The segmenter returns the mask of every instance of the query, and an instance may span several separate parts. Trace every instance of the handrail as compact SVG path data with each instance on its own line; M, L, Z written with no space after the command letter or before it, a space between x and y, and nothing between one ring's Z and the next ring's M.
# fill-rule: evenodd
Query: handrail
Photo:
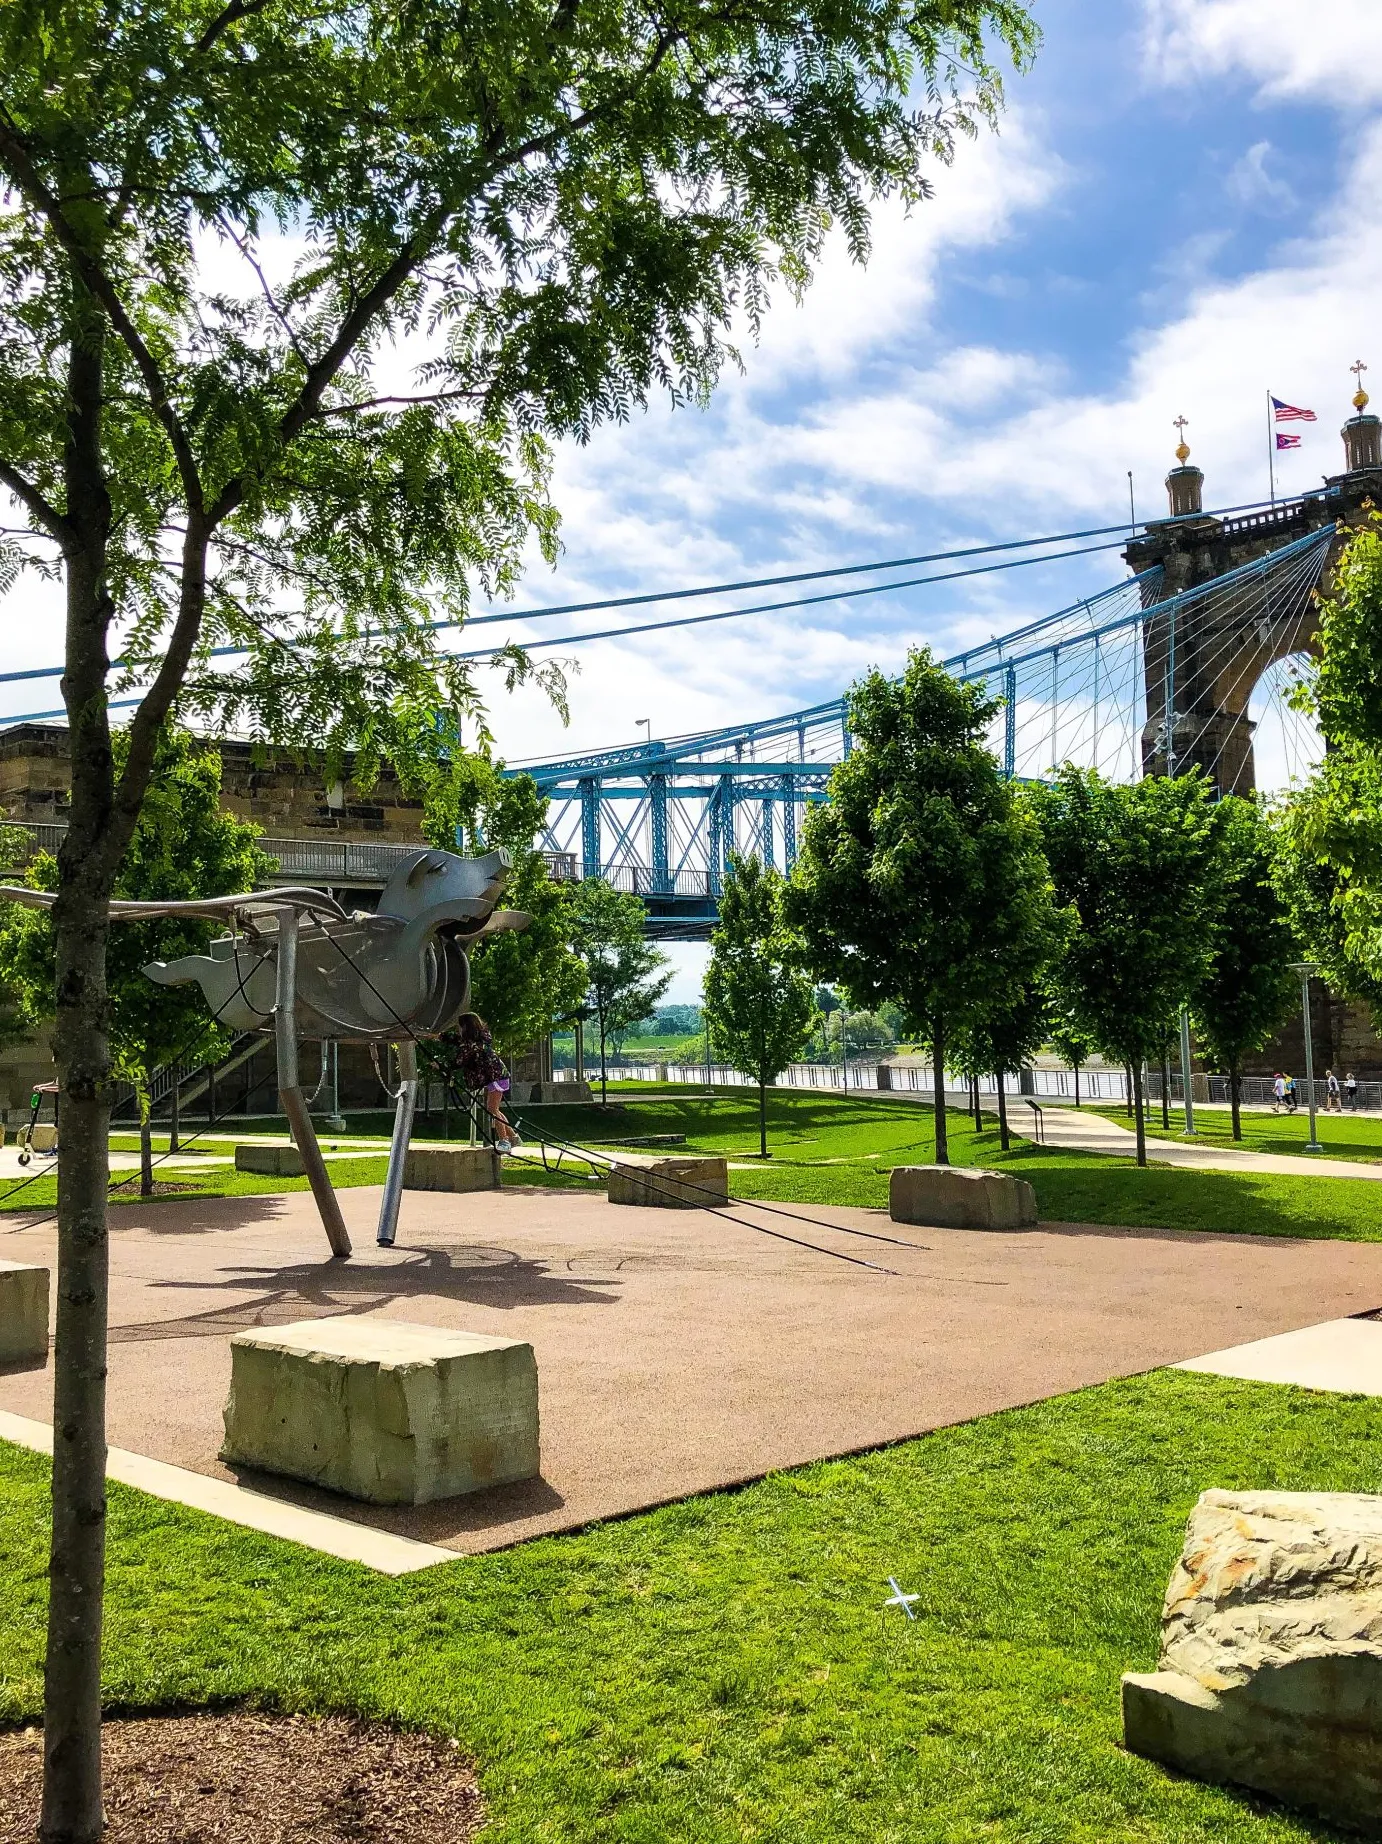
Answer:
M1022 1097L1033 1111L1034 1116L1033 1131L1033 1136L1035 1143L1045 1145L1044 1113L1040 1104L1030 1097Z

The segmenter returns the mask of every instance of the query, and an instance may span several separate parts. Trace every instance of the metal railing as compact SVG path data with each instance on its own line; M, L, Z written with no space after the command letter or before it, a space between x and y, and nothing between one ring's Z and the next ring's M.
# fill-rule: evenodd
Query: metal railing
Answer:
M1044 1113L1041 1105L1029 1096L1021 1097L1032 1110L1033 1114L1033 1138L1036 1144L1045 1144L1045 1134Z
M258 841L262 850L277 861L276 880L318 882L332 885L365 887L385 884L401 860L421 849L422 841L411 843L342 841L328 838L300 839L263 837ZM31 845L24 855L28 858L42 851L57 852L69 828L62 822L14 822L12 830L28 835ZM578 861L573 852L543 851L549 874L555 881L577 881Z

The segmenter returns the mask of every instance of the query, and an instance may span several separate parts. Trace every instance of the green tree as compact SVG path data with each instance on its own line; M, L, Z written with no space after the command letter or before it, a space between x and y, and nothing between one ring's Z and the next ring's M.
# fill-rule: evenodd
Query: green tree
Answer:
M516 582L531 538L552 557L556 523L547 496L551 440L626 414L656 390L699 403L714 386L736 319L756 329L774 279L803 288L832 225L863 258L872 196L925 197L924 167L1001 105L988 39L1022 61L1035 29L1013 0L868 0L844 12L822 0L751 0L739 11L520 0L488 12L341 0L174 0L156 7L36 0L0 10L0 484L29 525L0 565L58 566L62 577L72 772L71 826L58 856L56 1045L65 1124L57 1289L54 1498L46 1677L44 1844L91 1844L101 1830L99 1714L104 1528L109 1054L106 909L149 786L159 734L173 713L325 753L327 772L352 748L360 781L377 760L453 755L484 715L471 664L441 650L434 622L463 616L473 585L500 592ZM122 764L112 756L108 703L113 652L138 699ZM495 656L511 681L526 662L510 647Z
M952 1036L983 1015L995 992L1022 990L1043 958L1050 901L1049 882L1034 825L982 740L997 706L978 687L956 683L924 650L913 650L901 680L873 672L852 688L847 703L852 752L831 774L829 803L811 809L788 901L788 919L801 933L813 973L842 984L858 1004L872 1008L889 999L900 1005L917 1040L929 1044L933 1061L936 1159L948 1164L944 1073Z
M604 879L584 879L573 891L574 942L584 964L586 983L586 1015L594 1019L599 1034L601 1099L607 1105L607 1057L609 1043L652 1012L672 981L666 956L645 939L643 905L635 895L617 892Z
M1047 1037L1056 1053L1065 1059L1073 1071L1075 1083L1074 1101L1077 1108L1081 1107L1080 1088L1080 1070L1098 1047L1086 1029L1082 1028L1065 990L1061 976L1061 962L1052 969L1048 985L1047 1006L1048 1021Z
M1218 900L1210 957L1190 1002L1195 1029L1206 1051L1223 1065L1229 1076L1233 1139L1241 1140L1240 1095L1242 1057L1266 1043L1277 1032L1299 990L1290 966L1298 951L1286 908L1274 882L1274 842L1263 814L1253 801L1230 797L1221 801L1213 814Z
M1158 1056L1171 1020L1198 987L1208 960L1213 916L1218 912L1208 783L1198 774L1169 779L1150 777L1125 787L1111 784L1095 773L1066 765L1051 787L1031 791L1058 903L1074 911L1062 979L1078 1029L1132 1070L1138 1164L1146 1165L1143 1064Z
M714 1052L758 1084L761 1157L768 1157L766 1087L800 1051L810 1028L813 1011L812 985L796 959L797 946L784 923L784 883L777 871L735 854L724 882L705 980L705 1008Z
M169 727L158 738L149 789L113 892L119 899L170 901L237 893L263 886L274 862L257 845L258 829L220 810L221 764L219 753L185 731ZM197 986L160 987L142 972L150 962L204 953L218 927L201 921L171 918L123 925L112 936L107 961L112 1072L133 1085L140 1110L142 1196L153 1191L150 1109L150 1078L165 1065L217 1062L229 1047L232 1034L215 1019ZM0 976L17 996L24 1024L31 1030L51 1021L56 1008L54 912L7 905L0 912ZM58 887L58 861L45 852L34 859L27 878L32 887L52 891ZM112 740L117 764L128 750L128 733L116 731Z
M444 849L481 851L497 847L507 850L513 862L503 903L530 916L528 928L483 939L471 957L471 1004L487 1023L501 1054L512 1057L575 1016L585 999L586 973L574 946L575 919L571 886L554 881L537 841L545 824L548 802L529 775L508 776L471 758L454 778L448 764L428 788L423 829L430 842Z
M965 1027L960 1040L959 1053L964 1063L976 1075L990 1073L996 1077L1001 1150L1009 1151L1011 1138L1007 1109L1006 1077L1027 1062L1041 1047L1049 1026L1049 1000L1039 977L1035 977L1016 990L1008 989L1003 999L972 1019Z

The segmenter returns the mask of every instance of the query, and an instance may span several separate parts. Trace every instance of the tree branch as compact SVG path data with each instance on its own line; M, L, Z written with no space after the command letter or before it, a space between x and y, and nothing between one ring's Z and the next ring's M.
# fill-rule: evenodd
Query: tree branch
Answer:
M40 173L7 111L0 108L0 152L21 190L49 224L55 236L71 258L85 288L105 310L145 382L151 405L169 440L191 512L199 514L205 510L200 475L188 436L171 402L161 368L138 331L108 274L87 250L65 214L61 202Z
M7 462L0 461L0 483L23 504L65 552L75 540L74 528L39 490Z
M263 11L270 0L231 0L229 4L209 23L195 43L194 50L198 53L204 53L212 48L216 42L229 28L243 19Z
M457 389L414 395L382 395L361 400L320 407L312 413L313 420L323 420L329 417L351 414L379 407L396 406L405 407L462 400L471 401L482 399L484 395L480 390Z

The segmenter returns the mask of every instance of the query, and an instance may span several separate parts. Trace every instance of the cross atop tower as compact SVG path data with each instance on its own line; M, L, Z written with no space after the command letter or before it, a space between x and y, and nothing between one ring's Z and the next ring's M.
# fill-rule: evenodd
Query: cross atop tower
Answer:
M1177 460L1183 465L1189 458L1190 450L1184 438L1184 431L1187 426L1187 419L1182 415L1175 418L1172 426L1177 428L1180 438L1176 453Z
M1349 369L1355 377L1357 384L1357 389L1353 399L1354 407L1361 413L1366 407L1370 400L1362 382L1362 375L1368 368L1365 362L1360 359Z

